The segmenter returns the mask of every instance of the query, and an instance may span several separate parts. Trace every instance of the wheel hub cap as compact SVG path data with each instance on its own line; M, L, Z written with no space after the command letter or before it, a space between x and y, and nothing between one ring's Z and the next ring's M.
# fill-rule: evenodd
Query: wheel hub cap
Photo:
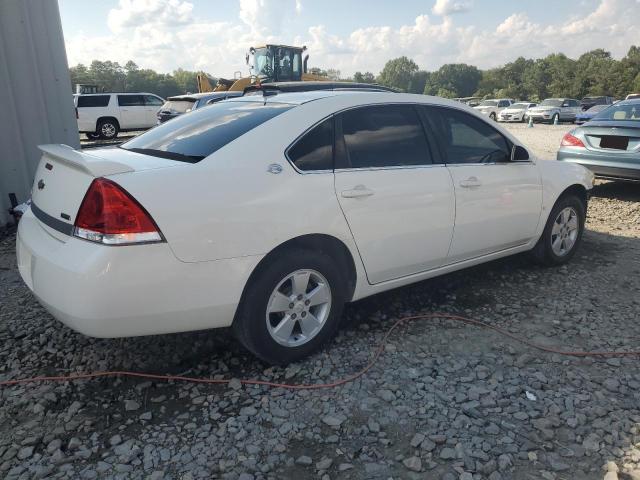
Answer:
M579 224L577 212L571 207L566 207L559 213L554 222L551 234L551 244L554 254L558 256L566 256L573 248L577 239L579 231Z
M331 289L326 279L318 272L314 270L298 270L288 275L280 281L272 293L267 304L266 319L267 328L272 338L278 343L287 347L294 347L302 345L314 338L323 328L329 315L331 304Z

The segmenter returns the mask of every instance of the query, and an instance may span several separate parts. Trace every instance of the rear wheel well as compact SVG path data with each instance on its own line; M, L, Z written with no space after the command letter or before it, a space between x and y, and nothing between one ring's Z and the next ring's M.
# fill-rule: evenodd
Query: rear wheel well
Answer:
M98 118L96 124L96 132L98 128L98 126L101 122L106 120L113 121L118 128L119 130L120 128L119 122L116 117L107 116Z
M344 243L333 236L322 234L309 234L294 238L283 243L278 246L271 251L260 261L251 274L243 290L242 299L244 299L245 293L248 287L256 276L276 258L281 255L285 255L288 250L297 249L304 249L324 252L334 260L342 271L346 274L344 279L348 290L347 291L345 297L348 302L352 299L356 286L357 276L355 263L350 251Z

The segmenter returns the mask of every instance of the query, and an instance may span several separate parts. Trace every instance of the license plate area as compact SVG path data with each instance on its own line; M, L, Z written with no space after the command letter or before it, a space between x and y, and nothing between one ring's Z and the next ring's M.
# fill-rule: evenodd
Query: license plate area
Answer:
M605 136L607 135L601 137L600 142L600 148L614 149L619 150L627 150L629 142L629 137L621 136Z

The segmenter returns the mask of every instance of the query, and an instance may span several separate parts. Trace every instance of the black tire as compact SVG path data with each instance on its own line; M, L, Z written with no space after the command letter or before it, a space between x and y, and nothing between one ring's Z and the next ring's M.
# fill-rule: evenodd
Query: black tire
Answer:
M555 113L552 117L550 121L551 124L556 124L557 121L558 125L560 123L559 118L559 114L557 113Z
M584 230L586 215L586 206L582 199L572 194L566 194L559 198L551 211L546 223L545 228L538 242L532 251L533 258L539 263L544 265L551 266L561 265L569 261L575 254L581 241ZM555 253L552 244L555 238L552 231L560 213L567 208L571 208L577 213L578 227L577 236L573 245L567 252L561 255Z
M346 298L347 284L344 273L330 256L323 252L297 248L282 252L267 260L251 278L245 290L233 324L233 330L237 338L249 351L262 360L273 365L285 365L308 356L334 335L338 327ZM316 335L301 345L295 346L286 346L279 343L272 337L267 326L267 310L270 297L280 282L295 271L308 269L320 273L327 281L331 294L331 301L329 312L323 325Z
M497 121L497 117L495 113L496 112L491 112L489 116L493 121Z
M119 132L119 126L116 120L110 119L103 119L98 122L97 128L97 132L100 138L104 140L111 140L116 138Z
M96 140L100 138L100 134L93 132L86 132L85 134L88 139L92 140Z

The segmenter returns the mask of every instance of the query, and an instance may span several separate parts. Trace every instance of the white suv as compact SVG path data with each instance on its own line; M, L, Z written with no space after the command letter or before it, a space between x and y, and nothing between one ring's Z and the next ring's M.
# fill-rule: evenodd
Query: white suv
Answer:
M514 103L513 99L489 99L481 101L477 106L472 107L482 114L489 116L492 120L496 121L498 116L503 109L510 107Z
M74 95L74 102L79 132L84 133L90 138L114 139L120 131L141 130L153 127L157 122L156 114L165 101L161 97L148 93L103 93L99 94L88 94Z

